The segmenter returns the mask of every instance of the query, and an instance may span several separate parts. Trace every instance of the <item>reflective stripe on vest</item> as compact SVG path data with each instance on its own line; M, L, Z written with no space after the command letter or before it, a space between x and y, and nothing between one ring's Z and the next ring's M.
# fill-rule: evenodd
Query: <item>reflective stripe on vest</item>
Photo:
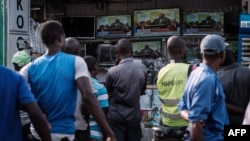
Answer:
M160 98L160 100L163 104L168 105L177 105L179 103L180 99L164 99Z
M173 120L180 119L181 119L181 118L180 114L170 114L162 111L162 116Z
M159 71L158 76L157 85L159 93L159 95L162 105L162 113L161 115L163 124L171 126L181 125L185 125L188 123L180 117L180 114L177 106L180 100L183 95L183 91L185 87L188 72L189 64L181 63L170 63Z

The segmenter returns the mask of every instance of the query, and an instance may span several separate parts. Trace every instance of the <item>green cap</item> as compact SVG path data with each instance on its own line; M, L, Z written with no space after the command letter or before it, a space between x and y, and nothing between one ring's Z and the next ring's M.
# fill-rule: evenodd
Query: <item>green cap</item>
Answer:
M16 63L19 67L22 67L29 63L31 60L31 56L24 50L20 51L19 51L14 54L12 59L12 63Z

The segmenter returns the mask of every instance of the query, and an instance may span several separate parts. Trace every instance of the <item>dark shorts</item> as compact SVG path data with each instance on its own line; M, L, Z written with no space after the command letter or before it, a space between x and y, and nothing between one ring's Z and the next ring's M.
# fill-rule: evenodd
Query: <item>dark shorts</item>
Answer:
M30 131L30 124L29 124L22 126L23 137L23 141L28 141L29 139L29 135L31 134Z
M90 141L90 131L88 130L76 130L75 135L75 141Z
M140 124L131 126L123 125L116 123L115 124L112 120L112 122L108 120L109 125L115 134L116 138L117 141L141 141L142 135L141 125Z

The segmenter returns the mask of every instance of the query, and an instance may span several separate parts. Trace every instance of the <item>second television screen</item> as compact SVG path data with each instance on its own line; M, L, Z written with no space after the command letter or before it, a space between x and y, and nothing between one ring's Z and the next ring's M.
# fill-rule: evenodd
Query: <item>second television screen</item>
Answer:
M138 10L134 11L134 25L133 23L134 31L134 36L137 37L154 36L158 36L175 35L180 34L180 12L179 8L172 8L168 9L158 9L142 10Z
M184 34L205 34L203 35L210 34L224 34L224 13L222 12L187 12L185 13L184 14Z
M115 38L126 37L130 37L131 35L131 15L113 15L111 16L100 16L96 17L96 30L96 37L99 38Z
M132 42L132 44L133 56L136 57L142 58L144 57L148 58L146 57L155 58L162 57L162 50L161 52L162 47L161 47L162 45L160 40L154 40L150 41L140 41Z

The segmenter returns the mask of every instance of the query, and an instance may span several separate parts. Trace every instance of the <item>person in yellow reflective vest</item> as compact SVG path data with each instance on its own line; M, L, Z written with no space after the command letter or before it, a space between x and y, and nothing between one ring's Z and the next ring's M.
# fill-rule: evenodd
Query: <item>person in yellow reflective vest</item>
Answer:
M191 72L192 68L192 65L187 64L184 60L185 58L186 46L185 42L181 37L177 36L170 36L172 37L168 38L166 46L166 50L168 54L169 63L159 71L157 81L157 85L159 92L159 96L162 104L161 109L161 121L163 125L163 126L170 127L177 127L182 130L185 131L186 128L188 124L188 122L182 119L178 110L177 105L179 102L183 94L183 92L189 72Z

